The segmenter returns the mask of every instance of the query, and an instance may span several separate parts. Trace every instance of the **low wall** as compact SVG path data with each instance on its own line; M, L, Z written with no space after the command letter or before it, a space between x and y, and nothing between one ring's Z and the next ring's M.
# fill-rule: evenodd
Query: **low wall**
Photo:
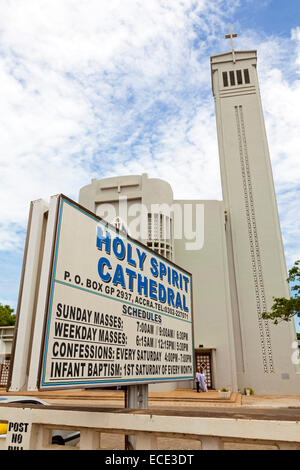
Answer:
M80 431L79 449L92 450L101 449L101 433L113 433L136 436L136 449L144 450L157 448L157 437L166 437L201 440L203 450L222 449L225 442L239 442L274 445L279 449L300 449L300 423L296 416L294 421L288 413L286 420L283 415L278 419L247 418L247 415L240 418L236 416L230 417L199 415L191 413L179 414L175 412L158 410L102 409L55 406L45 407L38 405L0 405L0 421L4 421L23 424L22 429L27 431L20 444L15 444L27 449L33 449L46 450L59 448L65 450L66 446L51 445L51 434L53 429L67 429ZM6 449L8 445L7 439L0 439L0 450ZM18 424L14 429L18 432Z

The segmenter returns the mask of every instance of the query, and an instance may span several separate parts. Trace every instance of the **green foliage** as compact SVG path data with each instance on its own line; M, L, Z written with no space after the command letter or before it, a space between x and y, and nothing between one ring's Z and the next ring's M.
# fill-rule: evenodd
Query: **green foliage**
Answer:
M254 395L254 390L252 388L248 387L247 387L245 388L244 389L244 394L246 395L247 390L249 390L250 395Z
M223 388L222 387L221 392L227 392L230 391L226 388Z
M2 305L0 302L0 326L11 326L15 325L16 316L11 314L14 312L14 311L15 310L8 305Z
M289 299L284 297L278 298L273 297L274 302L271 308L271 312L262 312L262 318L266 320L272 320L276 325L281 321L290 321L293 317L298 316L300 317L300 260L297 260L294 265L289 271L289 276L287 280L288 283L292 283L291 289L293 296Z

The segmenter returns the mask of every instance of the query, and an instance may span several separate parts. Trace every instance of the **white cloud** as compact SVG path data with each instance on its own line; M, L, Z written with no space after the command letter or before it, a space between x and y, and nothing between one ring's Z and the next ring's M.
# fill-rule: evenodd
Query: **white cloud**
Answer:
M281 223L281 226L283 230L283 239L288 266L291 267L298 258L299 260L299 234L300 230L299 215L299 210L300 188L297 191L282 193L278 199L279 203L279 207Z
M4 222L0 224L0 242L1 250L4 251L12 251L20 248L21 238L19 233L18 232L21 226L21 225L17 224Z
M221 193L214 108L210 85L209 55L229 48L223 37L229 19L239 4L239 0L125 0L32 0L11 2L2 0L0 7L0 31L1 147L0 154L1 176L0 196L1 200L0 215L3 226L0 249L12 249L19 240L18 230L25 229L30 200L41 198L48 199L50 195L62 192L76 199L81 186L89 183L92 177L101 178L110 175L148 172L150 177L161 177L172 184L176 198L196 198L221 199ZM273 168L280 209L284 210L281 220L287 246L297 242L292 228L296 209L286 211L287 203L296 208L294 188L299 180L298 150L299 144L299 111L295 105L300 96L295 66L300 65L300 27L293 31L291 39L280 41L276 38L261 37L248 30L238 40L237 48L257 48L259 52L259 73ZM281 191L288 191L287 196L281 199ZM291 256L295 256L295 250L290 249Z
M300 149L300 82L299 78L300 66L300 35L295 35L292 31L291 40L274 39L262 52L260 60L263 64L260 79L263 105L273 173L279 208L280 219L288 268L292 266L295 261L300 258L300 246L299 242L300 222L298 215L300 211L300 200L299 196L300 186L300 167L299 163ZM285 53L289 50L290 54Z
M1 176L0 199L5 202L9 196L9 204L1 204L0 216L5 228L14 223L25 226L29 201L41 197L48 199L51 194L63 191L75 198L80 187L93 176L99 176L110 168L116 152L120 165L127 160L130 168L138 167L145 157L140 152L134 163L130 156L134 145L134 151L151 151L151 145L147 141L147 125L149 139L156 135L156 154L152 155L158 172L161 168L157 161L168 154L165 166L172 153L178 162L184 157L195 165L189 153L196 150L197 146L185 143L189 126L193 128L195 117L183 110L185 121L179 142L177 132L181 126L180 119L170 119L169 125L159 122L161 111L158 104L169 104L177 112L185 105L181 95L185 88L198 87L201 82L207 85L209 80L208 57L205 74L198 60L200 52L195 52L190 45L200 30L205 34L209 29L212 38L222 21L219 6L226 5L229 12L238 2L231 0L202 1L184 0L176 2L153 0L149 3L139 0L86 1L66 0L29 0L12 2L2 1L0 8L1 44L0 59L0 84L2 95L0 125L2 131L1 148ZM208 48L205 35L200 42L202 50ZM160 137L163 150L159 149Z
M292 29L291 34L291 39L295 42L296 46L297 53L296 64L299 65L300 65L300 26L299 26L296 28ZM299 71L298 72L299 74Z
M122 164L116 163L110 172L117 174L140 174L146 172L152 177L159 177L169 182L172 186L175 198L189 199L221 199L221 192L219 166L213 99L209 102L204 102L199 110L197 105L193 110L184 110L181 115L171 118L160 126L158 140L154 146L154 156L150 152L150 148L146 143L137 149L141 156L136 159L127 161Z

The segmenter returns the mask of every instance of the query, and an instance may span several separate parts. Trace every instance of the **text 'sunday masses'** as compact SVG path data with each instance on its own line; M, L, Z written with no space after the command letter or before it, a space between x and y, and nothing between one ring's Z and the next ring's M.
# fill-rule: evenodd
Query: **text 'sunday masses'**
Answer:
M150 383L194 379L192 312L192 279L190 274L103 221L62 195L59 202L58 220L51 281L40 388L64 388L80 386L106 386L139 383Z

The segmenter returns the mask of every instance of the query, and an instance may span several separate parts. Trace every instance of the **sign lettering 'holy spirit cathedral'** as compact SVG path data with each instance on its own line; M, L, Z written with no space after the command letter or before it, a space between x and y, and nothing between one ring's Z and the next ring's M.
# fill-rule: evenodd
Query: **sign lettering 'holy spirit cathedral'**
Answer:
M157 178L148 178L147 174L95 179L79 191L79 205L61 197L52 197L49 205L43 201L33 202L29 226L32 234L27 240L19 298L17 331L22 331L14 344L13 367L9 382L9 390L36 390L39 378L42 385L51 387L51 379L63 387L68 377L61 381L61 364L53 365L46 352L64 352L57 337L60 330L69 336L77 331L89 335L94 342L101 340L103 344L115 337L122 342L115 357L113 348L106 350L106 361L114 362L116 357L124 359L124 369L133 374L130 364L138 347L142 349L143 359L155 358L150 349L180 345L183 350L157 356L163 381L149 385L150 389L173 390L178 384L169 380L167 375L180 380L180 387L192 387L195 368L203 367L209 388L227 387L234 391L250 386L256 393L279 394L298 394L300 384L300 368L291 359L296 336L294 323L275 325L262 319L262 313L269 310L275 297L289 297L285 259L257 74L257 54L255 50L238 51L234 49L233 38L237 37L230 29L231 51L212 56L210 60L212 89L215 105L223 200L175 200L172 189L167 182ZM114 335L104 336L105 323L89 328L63 326L60 322L65 304L55 299L64 289L68 291L70 306L76 296L81 297L80 291L97 290L98 319L107 303L108 318L115 330ZM89 218L90 230L85 232L87 252L103 251L92 281L83 285L80 273L71 274L71 264L80 258L80 269L91 270L87 255L78 247L68 256L72 243L78 241L77 234L70 245L66 237L62 259L57 251L58 233L62 240L69 227L77 224L80 237L85 211ZM130 352L124 350L132 339L131 330L125 323L133 324L128 314L146 315L150 307L152 326L141 332L142 343L132 343ZM43 344L41 332L45 323L45 311L54 298L53 322L48 314L47 332ZM118 241L112 241L104 222L97 236L98 216L109 224L111 233L117 225ZM188 362L180 370L175 364L166 369L164 361L179 358ZM118 288L113 295L120 294L113 307L110 298L109 281ZM119 303L124 303L121 321L117 314ZM89 369L83 361L80 370L89 375ZM76 284L76 294L70 294L71 281ZM192 235L185 225L192 221L194 225ZM143 305L133 305L133 299L142 299ZM114 247L116 258L113 265L110 257ZM156 340L160 332L171 337ZM44 356L41 374L38 358ZM128 232L130 242L120 240ZM86 319L96 314L87 310ZM64 200L65 212L58 212ZM56 267L62 278L54 277ZM60 259L72 260L61 265ZM126 271L120 264L127 261ZM169 323L162 329L162 320ZM152 334L153 344L147 341ZM114 375L122 375L119 368ZM150 263L146 270L144 260ZM43 251L43 260L38 260Z

